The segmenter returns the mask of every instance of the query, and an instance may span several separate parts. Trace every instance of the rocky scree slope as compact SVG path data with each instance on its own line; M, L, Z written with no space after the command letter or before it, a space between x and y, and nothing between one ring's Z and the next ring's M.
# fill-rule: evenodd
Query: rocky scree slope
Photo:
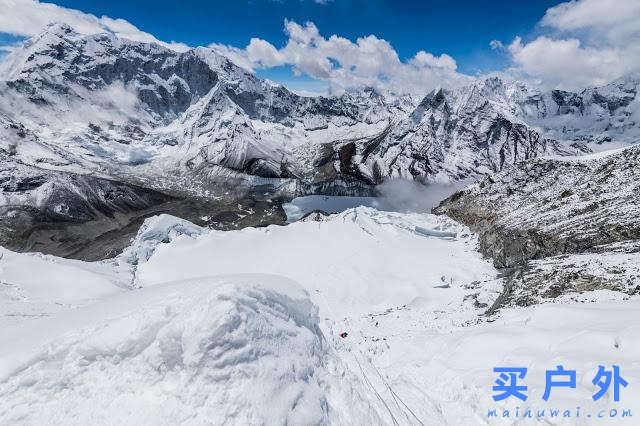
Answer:
M556 297L566 292L605 289L634 293L640 291L640 272L637 261L640 245L640 144L611 152L570 159L538 159L517 164L453 194L434 209L434 213L447 215L469 226L480 235L479 244L482 253L493 258L495 266L501 268L514 268L514 278L505 290L509 293L519 293L519 303L527 304L539 297Z

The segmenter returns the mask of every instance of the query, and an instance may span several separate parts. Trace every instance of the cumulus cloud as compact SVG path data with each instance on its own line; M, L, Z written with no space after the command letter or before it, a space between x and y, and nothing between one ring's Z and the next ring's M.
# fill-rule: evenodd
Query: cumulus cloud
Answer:
M323 37L315 24L311 22L301 25L293 21L285 20L285 32L289 37L284 47L277 48L267 41L257 38L252 39L247 47L243 49L213 43L211 47L240 65L250 70L288 65L293 67L294 73L307 75L327 82L333 91L337 92L354 87L370 86L389 89L398 92L424 93L438 86L456 86L470 81L471 77L458 73L456 61L448 54L436 55L421 50L412 58L402 61L390 43L373 35L361 37L354 41L335 35Z
M566 31L584 29L597 32L611 40L618 40L630 35L637 35L640 30L640 3L636 0L580 0L560 4L547 10L541 22L542 25Z
M419 51L415 56L415 57L411 59L411 63L419 67L426 66L437 68L450 69L448 70L455 71L457 67L456 61L450 56L446 54L439 55L439 57L427 52L423 51Z
M576 89L581 87L602 85L625 74L640 70L640 2L636 0L573 0L548 9L540 22L540 28L547 33L525 43L520 37L516 37L506 48L514 63L513 72L540 80L544 86L568 89Z
M184 51L190 48L184 44L172 42L168 43L158 40L152 35L140 30L129 22L123 19L114 19L104 16L99 18L93 15L76 10L62 7L54 4L41 2L37 0L0 0L0 33L7 33L22 36L32 36L39 33L48 24L52 22L59 22L68 24L77 31L84 34L92 34L106 32L111 32L118 36L136 41L157 43L178 51Z
M400 92L424 93L436 87L451 87L469 82L471 78L457 72L457 62L447 54L436 55L421 50L413 57L403 61L389 42L372 35L361 37L354 41L335 35L325 38L311 21L303 25L287 20L284 28L288 38L286 44L279 48L267 41L259 38L252 38L247 46L243 48L213 43L209 46L249 71L259 69L290 65L296 75L304 74L326 83L334 94L353 87L370 86ZM120 37L143 42L154 42L179 51L188 50L189 46L179 43L166 43L123 19L116 19L105 16L101 17L37 0L0 0L0 32L27 37L37 34L51 22L67 23L80 33L88 34L110 32ZM10 50L10 46L4 46L2 52Z
M621 49L608 47L598 48L583 46L580 40L573 38L555 40L542 35L529 43L523 44L519 36L508 46L508 50L516 64L527 73L541 79L549 86L558 86L571 89L575 89L587 86L605 84L615 78L633 69L633 60L627 62Z
M227 45L215 43L211 43L209 47L221 55L222 55L229 59L234 63L239 66L249 71L254 72L255 64L249 59L245 49L243 49Z

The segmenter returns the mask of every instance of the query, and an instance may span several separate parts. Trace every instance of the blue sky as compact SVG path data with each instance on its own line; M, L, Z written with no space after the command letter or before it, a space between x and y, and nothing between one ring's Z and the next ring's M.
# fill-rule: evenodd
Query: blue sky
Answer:
M55 0L56 4L97 15L124 18L142 30L148 32L165 41L180 41L192 46L209 44L213 42L246 47L251 37L260 37L279 47L285 44L287 38L283 26L284 20L289 19L299 23L314 22L323 35L337 34L350 39L373 34L390 42L403 60L422 50L437 54L446 53L454 57L461 72L471 74L504 68L507 64L507 58L490 48L489 43L494 39L510 41L517 35L527 35L535 32L535 26L548 8L562 2L549 0L442 1L333 0L323 4L308 0L284 0L186 1L176 6L174 1L130 0L91 1L87 0Z
M14 43L19 37L33 35L49 20L61 20L84 26L84 31L91 32L90 26L114 30L113 19L124 19L131 28L123 28L119 23L115 32L143 40L156 38L164 42L179 42L189 46L207 46L214 42L219 50L261 75L300 89L323 89L329 84L341 86L389 81L399 87L407 80L407 86L433 85L440 81L456 83L464 82L466 77L480 75L495 71L507 72L552 86L597 84L638 68L638 61L627 59L640 57L634 46L640 42L640 0L574 0L566 3L559 0L409 1L362 0L252 0L214 1L112 0L108 1L74 0L52 0L58 7L32 0L0 0L0 46ZM247 47L253 37L260 40L252 49ZM376 67L368 63L367 54L378 61ZM330 40L332 34L343 38L342 43ZM283 49L292 40L294 45ZM376 37L364 40L369 34Z

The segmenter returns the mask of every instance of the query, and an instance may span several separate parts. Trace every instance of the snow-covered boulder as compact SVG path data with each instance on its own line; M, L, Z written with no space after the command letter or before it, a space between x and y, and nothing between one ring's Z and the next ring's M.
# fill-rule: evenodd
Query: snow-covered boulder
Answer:
M163 214L146 219L129 245L119 257L121 259L132 265L136 265L149 259L159 244L168 243L180 236L196 237L205 232L205 229L190 222L167 214Z

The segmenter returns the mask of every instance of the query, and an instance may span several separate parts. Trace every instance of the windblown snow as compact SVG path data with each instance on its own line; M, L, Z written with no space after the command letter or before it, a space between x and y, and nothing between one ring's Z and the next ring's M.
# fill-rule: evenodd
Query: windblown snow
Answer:
M467 228L447 218L428 214L384 212L361 206L327 217L280 226L229 231L208 230L166 214L147 219L129 248L115 259L91 263L36 254L19 254L3 249L0 265L0 424L477 424L488 423L486 410L511 406L491 400L492 368L500 364L523 365L531 369L530 395L543 392L544 370L562 364L580 372L577 393L559 393L554 405L573 407L578 397L585 410L613 404L609 396L598 403L591 403L591 379L599 364L621 364L629 384L624 401L638 400L640 375L638 338L640 299L611 291L592 292L588 297L600 303L583 305L570 298L520 309L507 309L489 321L481 315L497 298L504 284L491 263L476 251L476 238Z

